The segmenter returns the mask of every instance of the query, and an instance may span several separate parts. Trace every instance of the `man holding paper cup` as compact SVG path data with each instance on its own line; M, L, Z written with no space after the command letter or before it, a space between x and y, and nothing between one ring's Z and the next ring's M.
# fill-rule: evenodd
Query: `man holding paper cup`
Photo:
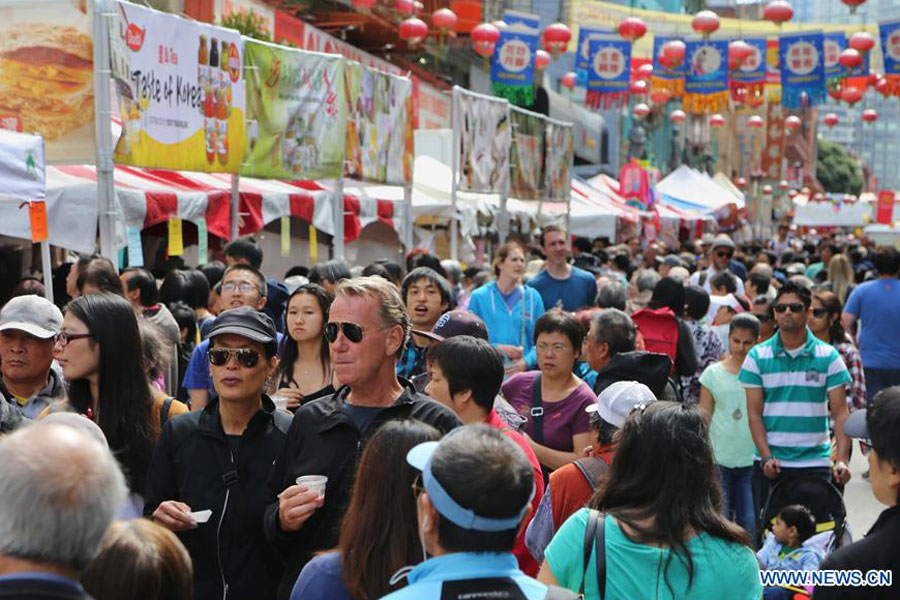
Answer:
M269 317L251 307L239 307L221 313L210 331L207 358L218 397L201 410L177 416L165 424L149 470L145 515L177 534L188 550L193 561L195 598L209 598L269 600L273 598L280 573L278 557L265 539L260 525L268 500L264 487L272 464L282 449L291 420L290 415L276 409L271 399L263 393L266 379L274 373L277 364L275 327Z

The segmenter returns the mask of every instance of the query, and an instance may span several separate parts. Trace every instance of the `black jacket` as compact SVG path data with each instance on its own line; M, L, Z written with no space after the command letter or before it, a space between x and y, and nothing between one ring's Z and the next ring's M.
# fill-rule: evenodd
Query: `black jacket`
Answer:
M22 574L12 579L0 581L0 599L21 600L91 600L90 596L86 593L77 581L66 581L62 577L51 575L47 578Z
M415 392L411 384L401 379L405 389L394 404L378 413L366 431L362 435L352 419L342 408L350 389L345 386L333 394L302 405L296 412L284 447L274 466L269 485L270 504L265 513L265 536L281 549L284 571L278 589L278 598L287 600L301 569L317 551L335 547L338 541L340 524L349 502L358 460L367 440L378 427L388 421L400 419L416 419L433 426L444 433L461 424L455 414L439 403ZM280 526L277 494L295 483L296 477L314 474L328 476L324 505L296 532L284 532Z
M837 550L823 561L820 570L861 570L864 574L870 570L891 570L893 574L892 586L876 587L816 587L812 600L895 600L900 597L900 506L894 506L883 511L876 522L863 539Z
M611 384L620 381L637 381L648 386L657 398L663 398L671 370L672 362L668 355L643 351L634 351L616 354L611 358L609 363L600 369L594 387L594 392L598 395Z
M188 550L193 562L196 600L218 600L223 598L226 584L228 599L269 600L273 598L280 573L279 559L263 536L262 517L269 500L265 486L273 463L284 445L291 416L281 411L276 411L270 398L263 396L263 408L252 417L234 454L221 424L218 400L214 400L202 410L177 416L166 423L153 456L148 475L147 495L144 513L149 518L162 501L175 500L186 503L194 511L209 509L213 512L208 522L177 534Z

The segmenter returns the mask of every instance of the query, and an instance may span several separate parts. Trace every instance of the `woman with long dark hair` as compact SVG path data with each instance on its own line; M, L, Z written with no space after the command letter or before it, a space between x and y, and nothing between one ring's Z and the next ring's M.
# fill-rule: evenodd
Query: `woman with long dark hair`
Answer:
M679 376L687 377L695 374L698 367L698 361L693 339L693 334L683 320L685 305L685 289L682 281L669 277L664 277L655 286L647 308L648 312L655 311L659 318L665 318L659 313L660 309L668 309L672 311L677 329L677 338L675 354L673 360L675 371ZM655 337L653 331L642 331L646 344L653 341ZM633 315L636 325L641 326L641 318L637 314ZM660 351L647 347L652 351Z
M808 322L809 328L816 337L835 347L839 353L851 375L852 381L847 387L847 396L848 407L851 411L866 407L867 392L864 372L860 353L852 339L846 332L842 324L841 318L843 306L837 294L833 292L821 290L814 293L810 307Z
M379 428L369 441L359 463L351 502L342 523L338 546L335 551L317 556L304 567L293 589L290 600L375 600L403 586L406 579L393 580L393 575L405 566L417 564L425 559L418 535L416 499L411 489L420 474L405 461L408 451L420 443L439 440L440 433L430 426L415 420L389 421Z
M637 406L620 431L616 454L608 476L587 507L568 519L547 547L539 581L561 585L573 591L584 590L585 598L627 598L631 599L672 598L699 600L727 598L734 600L758 600L762 595L757 562L746 533L722 515L722 496L705 420L696 408L663 401ZM605 537L604 575L605 589L599 590L596 551L592 551L588 565L583 565L586 528L594 517L597 532Z
M279 353L278 377L273 397L287 398L287 408L294 412L302 403L334 393L328 343L324 336L324 327L329 317L329 311L333 296L318 284L305 284L296 289L288 299L285 315L285 333Z
M122 297L111 294L87 294L68 303L55 353L68 384L68 399L59 405L51 406L50 411L68 410L85 415L99 425L123 469L131 494L144 495L147 471L155 440L153 421L153 402L144 366L142 346L137 319L130 303Z

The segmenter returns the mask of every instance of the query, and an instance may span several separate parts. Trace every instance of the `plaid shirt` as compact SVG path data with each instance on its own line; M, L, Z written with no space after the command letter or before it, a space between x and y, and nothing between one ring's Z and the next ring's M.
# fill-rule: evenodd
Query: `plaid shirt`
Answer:
M848 337L844 342L835 346L842 358L851 376L852 381L847 385L847 401L849 410L852 411L867 407L866 404L867 393L864 372L860 354L857 348Z

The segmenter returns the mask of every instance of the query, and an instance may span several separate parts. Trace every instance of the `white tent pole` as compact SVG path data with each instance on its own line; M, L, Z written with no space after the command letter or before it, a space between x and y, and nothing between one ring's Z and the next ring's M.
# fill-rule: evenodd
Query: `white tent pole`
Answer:
M240 197L239 192L240 176L237 174L231 174L230 206L230 237L232 241L239 237L240 205Z
M458 86L454 86L451 111L452 133L451 172L451 216L449 232L450 238L450 255L452 260L458 260L458 224L459 216L457 212L457 185L458 169L461 149L460 146L460 131L458 101L459 90Z
M113 14L108 0L95 0L93 17L95 34L93 52L94 66L95 120L97 155L96 171L97 175L98 207L100 238L100 251L103 256L115 262L115 247L114 240L116 211L115 210L114 168L112 144L111 121L112 116L110 95L111 79L111 70L109 28L108 20Z
M45 291L45 296L51 303L54 302L53 284L52 277L52 268L49 241L46 240L40 243L41 249L42 268Z

